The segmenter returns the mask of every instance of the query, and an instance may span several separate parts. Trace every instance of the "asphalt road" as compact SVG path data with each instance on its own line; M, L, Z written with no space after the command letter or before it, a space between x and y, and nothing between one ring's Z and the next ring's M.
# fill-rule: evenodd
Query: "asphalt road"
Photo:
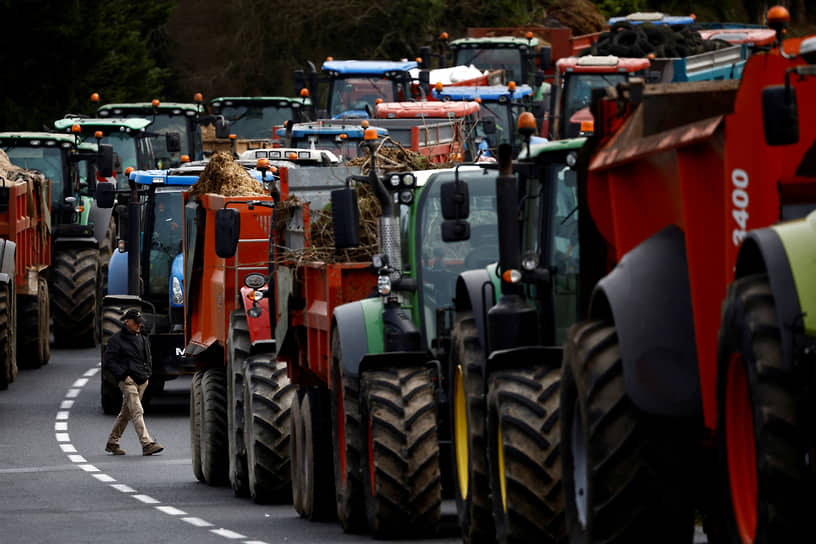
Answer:
M300 519L290 505L276 506L254 504L251 500L235 498L230 488L214 488L198 482L192 474L188 414L189 379L168 382L168 394L156 399L145 416L149 432L166 447L160 456L144 457L131 425L120 442L129 455L114 457L103 451L114 417L103 414L99 402L99 349L76 350L52 350L50 363L42 369L21 371L16 381L0 395L0 543L70 543L263 543L372 542L368 535L346 535L336 523L314 523ZM439 537L429 542L449 543L460 541L455 523L455 505L447 500L443 506L443 529Z

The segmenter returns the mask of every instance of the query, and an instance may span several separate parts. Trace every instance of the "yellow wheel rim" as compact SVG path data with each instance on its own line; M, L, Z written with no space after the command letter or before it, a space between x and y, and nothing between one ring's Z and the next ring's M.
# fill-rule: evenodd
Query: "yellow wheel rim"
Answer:
M498 474L503 512L507 512L506 501L506 486L505 467L503 443L503 439L501 426L501 422L499 420L497 432L497 456Z
M462 367L457 366L453 387L454 385L453 403L454 401L454 434L456 457L456 466L460 493L462 498L466 499L468 495L469 477L468 465L469 461L468 442L467 440L468 434L466 408Z

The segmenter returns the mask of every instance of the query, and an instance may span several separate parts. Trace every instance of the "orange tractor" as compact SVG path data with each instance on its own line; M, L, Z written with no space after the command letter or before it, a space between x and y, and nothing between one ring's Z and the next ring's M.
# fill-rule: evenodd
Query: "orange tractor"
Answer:
M582 290L588 308L585 320L570 328L564 351L560 417L566 516L570 542L690 542L696 507L711 542L801 542L814 507L814 350L816 346L814 271L816 214L816 187L816 38L783 41L747 60L741 81L704 82L646 86L634 81L604 92L594 104L596 134L586 146L579 191L585 206L580 212ZM768 19L781 30L782 24L773 8Z

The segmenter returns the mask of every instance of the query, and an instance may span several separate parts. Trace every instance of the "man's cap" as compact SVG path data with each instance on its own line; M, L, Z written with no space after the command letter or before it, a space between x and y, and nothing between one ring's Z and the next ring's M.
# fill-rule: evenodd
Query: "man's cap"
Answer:
M138 310L130 309L123 315L122 320L125 321L129 319L132 319L139 323L143 321L142 313Z

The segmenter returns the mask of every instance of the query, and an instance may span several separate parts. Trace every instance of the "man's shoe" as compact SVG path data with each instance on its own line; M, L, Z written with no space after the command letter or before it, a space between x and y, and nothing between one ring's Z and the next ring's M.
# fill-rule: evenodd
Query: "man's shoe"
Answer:
M114 455L125 455L126 451L119 446L119 444L110 442L106 444L105 451L113 454Z
M153 442L144 446L143 447L143 455L146 456L152 455L163 451L163 446L155 442Z

